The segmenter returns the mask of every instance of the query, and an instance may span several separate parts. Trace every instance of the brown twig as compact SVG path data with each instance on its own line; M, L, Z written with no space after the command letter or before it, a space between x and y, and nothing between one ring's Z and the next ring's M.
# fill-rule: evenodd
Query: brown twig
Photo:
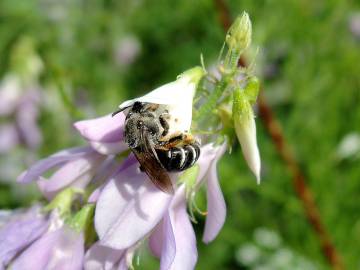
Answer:
M284 137L282 129L280 124L271 108L267 103L261 90L258 101L259 111L259 115L262 120L267 131L276 147L278 153L288 168L292 175L294 188L298 197L301 201L308 220L319 239L323 254L333 269L340 270L344 269L344 268L339 255L335 247L332 243L323 223L310 188L307 184L304 175ZM225 31L231 26L231 19L229 11L224 0L214 0L219 13L219 19L221 22ZM246 62L244 58L239 59L239 66L246 66Z

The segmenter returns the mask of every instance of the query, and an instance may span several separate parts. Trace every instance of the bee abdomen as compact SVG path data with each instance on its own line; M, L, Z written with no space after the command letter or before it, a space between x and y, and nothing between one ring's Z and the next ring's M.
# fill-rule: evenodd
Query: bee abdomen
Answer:
M200 154L200 148L198 144L193 144L189 145L185 145L181 147L175 147L168 150L156 150L158 157L164 168L168 171L182 171L187 169L194 165L198 159Z

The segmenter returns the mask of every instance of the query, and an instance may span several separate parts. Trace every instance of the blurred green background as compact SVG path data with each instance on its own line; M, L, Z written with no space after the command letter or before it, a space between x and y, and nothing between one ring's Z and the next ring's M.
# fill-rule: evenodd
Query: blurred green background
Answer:
M0 0L0 81L4 82L7 75L14 74L21 78L23 95L31 88L39 89L40 97L33 105L40 112L36 119L42 135L41 144L31 148L20 138L19 143L0 154L0 208L13 208L27 205L38 196L34 188L14 186L16 176L35 160L66 147L84 144L71 125L76 120L103 115L113 111L123 100L136 96L173 79L184 70L199 64L199 54L203 53L207 67L214 64L224 39L224 31L220 22L218 8L212 0L159 1L31 0L24 1ZM253 22L253 43L250 53L256 54L256 73L261 79L266 97L282 125L287 140L293 150L305 174L321 213L321 217L347 269L360 269L360 22L360 1L235 0L226 2L233 19L244 10L248 12ZM239 146L235 145L233 154L225 156L218 167L228 210L227 220L218 238L208 246L200 242L205 218L198 215L198 224L193 224L198 234L199 250L198 269L328 269L317 238L306 219L302 206L293 189L290 174L275 150L274 146L261 121L257 121L258 139L262 160L262 183L259 187L245 164ZM0 115L0 140L6 141L1 126L20 122L12 113ZM157 261L145 253L141 258L140 269L157 269ZM202 210L206 207L200 194L198 199Z

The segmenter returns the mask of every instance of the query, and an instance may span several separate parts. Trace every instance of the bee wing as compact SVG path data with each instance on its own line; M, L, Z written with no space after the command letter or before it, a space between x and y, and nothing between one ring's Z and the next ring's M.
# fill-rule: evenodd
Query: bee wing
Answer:
M154 149L149 140L147 135L147 131L143 130L141 134L142 137L141 140L143 144L141 150L135 150L133 151L140 164L142 169L146 172L153 184L158 188L166 193L173 194L174 192L173 186L169 175L160 162Z

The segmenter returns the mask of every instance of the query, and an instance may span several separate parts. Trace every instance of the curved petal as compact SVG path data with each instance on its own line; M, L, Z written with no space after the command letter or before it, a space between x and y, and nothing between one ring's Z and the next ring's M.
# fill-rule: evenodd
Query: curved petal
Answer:
M163 222L160 222L156 227L151 234L149 238L149 244L150 250L155 257L160 258L161 256L163 241Z
M6 266L18 253L37 239L47 230L49 224L44 216L40 215L38 207L32 208L24 214L18 217L14 220L5 225L0 231L0 265Z
M42 178L38 181L38 185L40 189L44 196L50 199L57 193L61 190L67 187L71 186L79 188L85 188L87 185L93 178L96 173L96 170L100 167L106 156L101 155L94 151L80 157L72 161L67 163L61 167L48 179Z
M106 185L98 200L95 215L95 227L100 239L101 244L117 249L126 249L133 245L151 231L161 219L168 206L172 196L161 191L154 186L148 179L145 173L138 172L138 164L134 164L118 174Z
M207 214L203 239L204 243L208 243L213 240L217 236L223 225L225 221L226 217L226 206L225 202L219 183L217 175L217 163L220 158L226 150L226 144L224 144L220 147L219 147L215 158L211 164L210 168L205 178L207 178Z
M36 163L18 177L17 181L23 183L29 183L38 180L41 175L48 170L54 167L65 163L66 162L82 156L87 154L93 151L91 147L76 147L78 148L73 148L61 151L47 158L41 160Z
M111 155L120 153L128 149L129 149L127 144L123 141L116 142L112 143L108 143L93 141L89 141L90 145L98 152L101 154L107 155Z
M35 242L16 259L12 265L12 269L16 270L29 269L64 269L75 270L82 269L84 253L84 242L83 235L72 230L64 226L63 228L47 234Z
M196 236L186 210L185 191L184 186L176 192L178 193L175 197L167 214L164 219L164 239L161 258L160 267L161 270L189 270L194 269L198 256L196 244Z
M121 112L113 116L111 114L98 118L89 120L85 120L81 121L75 123L74 126L86 140L97 142L110 143L118 142L123 140L123 136L125 117L124 113Z
M217 153L218 147L214 146L214 144L210 143L201 147L201 153L199 159L197 162L199 166L199 171L197 179L197 183L198 185L202 183L207 172L212 162L215 158Z
M256 132L256 125L254 116L253 111L249 104L249 109L248 111L249 115L239 118L240 117L235 118L235 129L239 142L240 142L242 151L245 159L250 169L254 174L256 178L258 184L260 184L261 162L260 155L257 143Z
M104 246L100 245L98 241L97 243L93 244L87 252L86 252L84 264L84 269L87 270L99 270L97 269L106 270L110 270L115 268L115 267L119 262L120 261L124 254L124 250L118 250L114 249Z
M113 159L111 163L107 164L108 166L104 165L103 172L99 172L99 176L102 175L106 174L105 178L102 179L106 179L114 174L115 178L117 174L131 166L137 163L137 160L133 154L130 154L122 163L117 169L115 166L115 160ZM93 203L97 202L102 191L108 182L105 180L103 184L102 184L93 191L89 197L88 201L89 203ZM97 182L100 180L96 179L93 181Z

